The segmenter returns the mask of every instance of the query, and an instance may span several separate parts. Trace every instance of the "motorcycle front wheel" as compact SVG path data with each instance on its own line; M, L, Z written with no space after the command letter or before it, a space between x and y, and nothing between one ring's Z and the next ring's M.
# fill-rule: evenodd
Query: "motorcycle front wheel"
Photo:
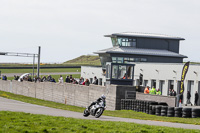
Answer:
M89 116L90 114L88 111L88 109L85 109L83 115L85 117Z
M104 109L103 108L99 108L96 113L95 116L95 118L99 118L103 113Z

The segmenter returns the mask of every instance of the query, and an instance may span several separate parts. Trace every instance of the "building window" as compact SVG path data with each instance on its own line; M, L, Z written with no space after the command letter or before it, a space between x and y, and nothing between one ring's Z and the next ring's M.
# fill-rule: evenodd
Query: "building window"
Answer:
M113 65L112 68L112 77L113 79L117 79L118 77L117 78L118 70L118 65Z
M132 79L133 75L132 76L133 72L133 66L127 66L127 79Z
M113 46L118 46L118 44L119 46L118 41L116 37L111 37L111 39Z
M147 58L135 58L123 57L125 58L121 57L112 57L112 62L115 63L124 63L137 62L147 62Z
M126 68L126 66L120 65L119 66L119 74L118 79L127 79Z
M119 38L117 39L118 41L119 46L125 46L136 47L136 39L130 38Z

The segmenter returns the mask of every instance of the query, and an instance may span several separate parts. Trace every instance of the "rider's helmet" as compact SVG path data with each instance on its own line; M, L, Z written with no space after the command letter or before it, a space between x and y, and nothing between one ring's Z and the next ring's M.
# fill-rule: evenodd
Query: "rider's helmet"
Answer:
M101 96L102 99L106 99L106 97L103 93Z

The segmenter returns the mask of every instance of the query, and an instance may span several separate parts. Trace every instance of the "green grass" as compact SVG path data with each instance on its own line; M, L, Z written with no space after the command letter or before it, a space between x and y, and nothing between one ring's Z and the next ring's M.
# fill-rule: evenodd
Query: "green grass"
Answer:
M57 72L81 72L81 68L55 68L53 69L40 69L40 73L44 73ZM33 69L0 69L1 73L32 73L33 71ZM37 71L37 69L34 69L34 73L38 72Z
M81 56L76 58L68 61L64 62L64 64L71 64L72 66L72 64L76 65L80 64L78 65L93 65L97 66L101 65L99 56L91 55L83 55Z
M155 133L167 133L171 132L182 133L199 133L200 131L198 130L193 130L176 128L164 127L155 126L143 125L133 123L119 122L102 121L94 120L87 120L70 118L60 117L41 115L32 114L28 113L17 112L1 111L0 114L0 132L8 132L13 133L22 132L26 133L37 132L42 132L46 133L53 132L61 133L66 132L73 132L84 133L88 132L97 133L103 133L107 132L118 133L123 132L148 133L146 132Z
M154 115L150 115L145 113L132 111L130 110L122 110L110 111L106 110L103 115L110 116L127 118L140 119L145 120L162 121L169 122L180 123L191 124L200 125L200 118L186 118L168 117L163 117ZM37 99L20 95L18 95L6 92L0 91L0 95L1 97L5 97L11 99L13 99L29 103L36 104L44 106L66 110L68 110L78 112L83 112L84 108L73 106L63 104L54 102Z

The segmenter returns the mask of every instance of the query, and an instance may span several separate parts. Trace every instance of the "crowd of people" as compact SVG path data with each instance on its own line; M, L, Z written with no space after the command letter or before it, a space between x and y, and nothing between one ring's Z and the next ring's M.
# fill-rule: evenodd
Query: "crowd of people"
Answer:
M70 75L66 76L65 80L64 80L62 75L61 74L58 80L58 83L65 83L63 82L69 83L83 85L89 86L90 85L90 81L87 79L83 80L85 79L83 77L80 77L80 79L73 78L72 75ZM22 78L20 78L21 83L22 81L37 82L52 82L56 83L55 77L54 79L51 75L45 76L44 76L41 78L36 76L32 79L33 78L29 75L26 75ZM98 80L96 76L94 78L94 82L91 84L98 85ZM19 76L14 75L14 80L19 80Z
M156 90L154 86L150 89L150 88L151 87L147 86L144 91L145 94L157 95L161 95L161 92L159 88Z

